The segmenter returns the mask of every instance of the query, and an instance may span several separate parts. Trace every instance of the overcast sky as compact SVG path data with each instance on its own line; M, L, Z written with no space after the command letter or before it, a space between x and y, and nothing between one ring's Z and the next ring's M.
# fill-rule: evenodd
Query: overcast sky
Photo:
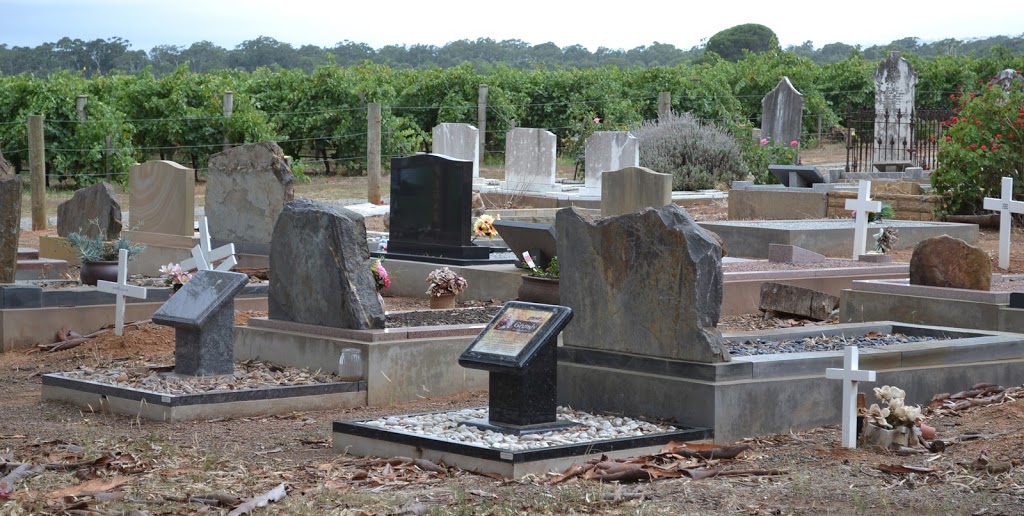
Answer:
M745 23L761 23L775 31L783 47L813 41L816 49L833 42L871 46L914 35L927 42L951 37L963 40L997 35L1018 36L1024 33L1024 0L1009 0L974 3L948 0L880 2L726 0L710 1L636 0L623 2L547 0L419 0L334 1L300 0L174 0L166 1L126 0L0 0L0 45L33 47L65 36L86 40L120 37L129 40L133 49L149 50L160 44L187 46L204 39L231 50L244 41L265 35L298 47L305 44L328 47L345 40L368 44L376 49L386 45L430 44L439 46L461 39L491 38L495 40L518 39L533 44L552 42L561 47L580 44L593 51L600 47L626 50L660 41L686 50L723 29Z

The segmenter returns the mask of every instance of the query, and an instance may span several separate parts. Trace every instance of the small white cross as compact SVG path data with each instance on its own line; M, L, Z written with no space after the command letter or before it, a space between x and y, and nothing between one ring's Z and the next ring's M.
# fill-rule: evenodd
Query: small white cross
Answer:
M125 296L142 299L146 299L147 295L147 288L127 284L128 275L127 272L128 250L124 249L119 249L118 272L118 278L117 282L113 282L102 280L97 280L97 289L102 292L116 294L115 335L119 336L123 336L123 331L125 304Z
M854 231L853 259L857 259L861 255L866 253L867 228L869 213L875 213L881 211L882 206L880 201L870 201L870 188L871 182L866 180L860 180L858 187L858 195L857 199L847 199L845 205L845 209L855 211L856 215Z
M1004 176L1001 181L1001 198L984 198L984 210L1000 211L999 256L999 267L1005 270L1009 268L1011 226L1012 218L1011 214L1015 213L1020 214L1024 213L1024 202L1012 200L1013 194L1013 178Z
M193 258L184 260L180 265L183 270L215 270L223 272L228 271L237 264L235 253L234 244L228 244L212 250L208 227L207 219L204 215L199 221L200 243L192 251ZM215 269L211 264L219 260L223 260Z
M856 346L846 346L844 353L844 369L826 368L826 378L843 380L842 429L842 446L848 448L856 448L857 389L858 381L875 382L875 371L864 371L858 370L858 351Z

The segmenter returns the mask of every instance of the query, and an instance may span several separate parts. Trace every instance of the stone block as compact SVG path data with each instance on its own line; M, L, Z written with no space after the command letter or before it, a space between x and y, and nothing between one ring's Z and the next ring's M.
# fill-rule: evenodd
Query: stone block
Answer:
M910 263L910 284L915 285L969 289L985 291L990 290L992 278L991 261L986 252L978 247L972 246L961 240L947 235L924 239L915 246Z
M112 240L118 238L122 229L122 213L113 188L109 183L102 182L76 191L72 198L58 205L57 214L57 232L59 236L66 237L71 233L77 232L89 238L94 238L98 235L103 235L104 239Z
M274 141L242 145L213 155L209 161L204 210L209 221L211 239L236 243L269 243L275 223L285 204L293 199L293 177L282 150Z
M759 309L765 311L777 312L815 320L826 320L830 318L832 312L839 307L839 298L830 294L801 287L771 282L764 282L761 287Z

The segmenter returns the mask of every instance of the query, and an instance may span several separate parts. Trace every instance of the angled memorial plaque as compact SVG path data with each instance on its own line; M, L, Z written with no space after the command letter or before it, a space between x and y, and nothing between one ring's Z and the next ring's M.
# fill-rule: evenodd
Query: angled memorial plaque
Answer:
M554 226L550 224L509 221L499 219L492 222L502 240L518 256L522 256L523 251L528 251L539 267L546 268L550 259L556 255L556 234Z

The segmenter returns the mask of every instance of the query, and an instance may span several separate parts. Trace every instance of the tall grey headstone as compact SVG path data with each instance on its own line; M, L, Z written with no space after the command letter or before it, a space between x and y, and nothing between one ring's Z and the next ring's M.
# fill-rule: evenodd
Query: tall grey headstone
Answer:
M131 166L129 174L129 227L131 231L138 232L177 235L190 237L194 235L195 174L193 169L185 167L173 161L153 160Z
M639 146L637 138L629 132L623 131L599 131L593 133L587 140L585 146L585 189L596 190L601 188L602 173L621 169L639 166Z
M109 183L102 182L76 191L72 198L58 205L57 222L57 232L59 236L64 237L71 233L78 232L90 238L94 238L98 235L102 235L106 239L115 239L119 237L122 229L122 215L120 205L116 199L114 190Z
M918 75L909 62L901 56L901 52L890 52L889 58L881 62L874 73L875 95L875 113L873 162L878 163L907 162L911 161L911 134L909 122L914 112L916 85L918 81Z
M786 145L793 141L799 141L801 136L802 115L804 102L803 95L793 86L788 77L784 76L774 89L762 98L762 120L761 129L762 137Z
M515 128L507 133L506 138L505 173L506 189L519 192L547 192L554 186L556 177L556 155L557 139L556 135L544 129L526 128Z
M240 273L204 270L198 272L151 316L153 323L175 327L175 374L194 376L217 375L229 375L233 373L234 363L234 297L248 282L248 276Z
M7 284L14 283L16 275L17 255L20 231L22 185L20 176L0 174L0 284Z
M659 208L671 203L672 175L659 173L645 167L629 167L616 171L603 173L602 182L603 186L601 194L601 215L605 217L624 214L648 207Z
M714 237L700 227L686 211L677 205L671 204L658 209L649 208L623 215L592 220L576 208L565 208L556 213L557 251L561 271L560 282L561 304L572 308L575 320L563 333L564 346L708 363L725 362L731 359L717 328L723 294L722 249Z
M370 267L370 257L366 242L366 233L363 216L345 208L304 199L298 199L286 205L274 228L270 257L271 278L268 297L269 318L322 326L353 329L384 329L384 309L379 300Z
M473 125L461 123L440 123L432 129L432 153L444 155L453 158L473 162L473 178L479 177L479 165L480 159L479 152L479 130Z
M211 239L239 244L251 243L269 244L275 223L285 204L293 199L293 176L281 148L274 141L242 145L213 155L210 159L205 198L205 213L208 218Z
M1003 69L992 82L995 85L1008 93L1015 83L1016 83L1018 89L1024 89L1024 77L1014 69Z

